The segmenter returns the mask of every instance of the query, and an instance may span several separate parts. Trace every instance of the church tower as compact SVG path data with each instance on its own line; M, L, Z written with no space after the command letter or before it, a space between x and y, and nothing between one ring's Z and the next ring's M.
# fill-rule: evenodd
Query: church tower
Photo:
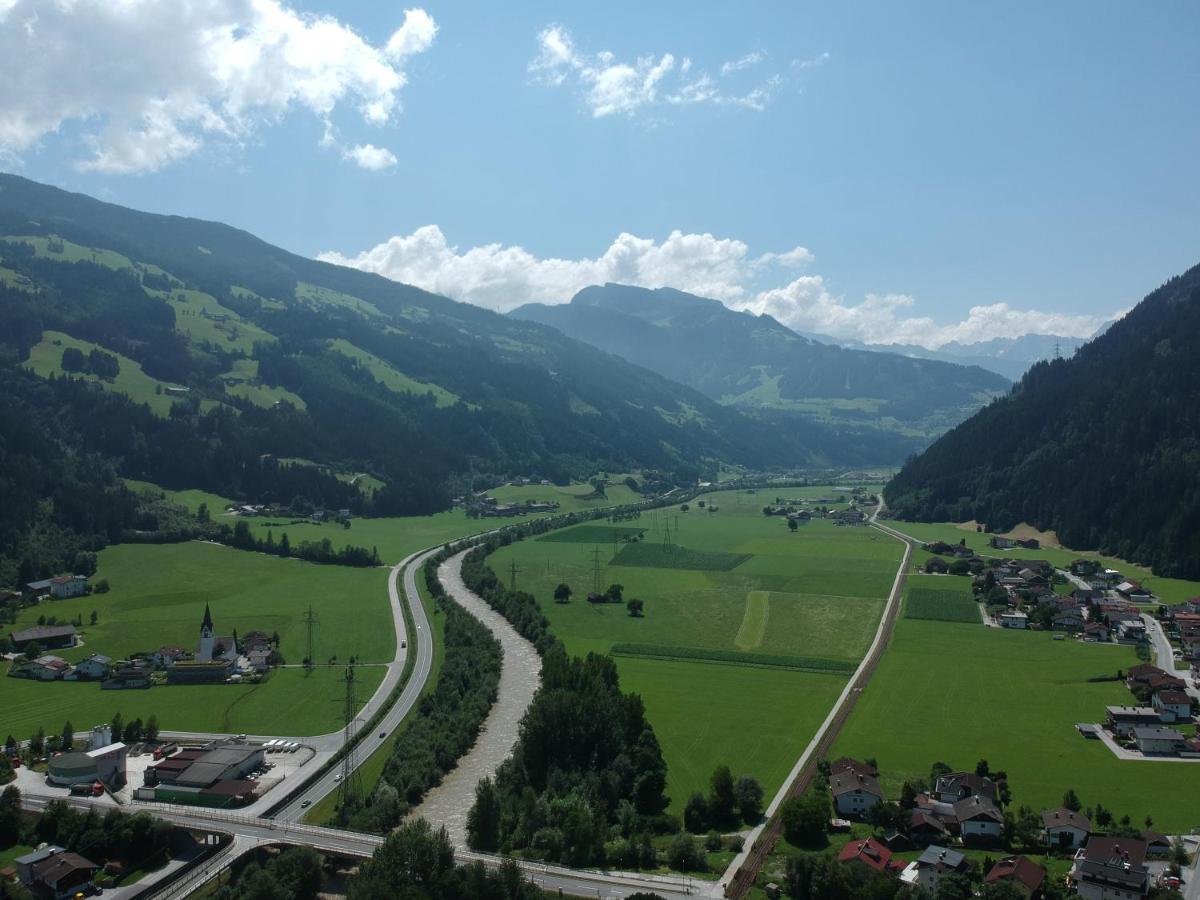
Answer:
M214 628L209 607L207 603L200 631L200 638L196 659L201 662L211 662L213 658L214 642Z

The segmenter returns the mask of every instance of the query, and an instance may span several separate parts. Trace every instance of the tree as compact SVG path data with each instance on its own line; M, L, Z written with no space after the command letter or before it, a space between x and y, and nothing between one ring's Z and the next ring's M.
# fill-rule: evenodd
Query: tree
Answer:
M606 602L619 603L623 602L623 585L617 584L610 584L605 593L605 598Z
M806 847L820 846L824 844L829 824L829 805L822 791L811 789L800 797L791 798L782 805L781 813L784 835L789 842L797 846Z
M634 598L631 598L626 604L628 612L631 617L642 617L643 615L644 604L642 600Z
M734 817L734 812L736 801L733 778L728 765L720 765L714 771L710 779L710 793L708 798L709 816L712 821L719 824L730 823Z
M83 353L79 348L69 347L63 350L61 358L61 367L64 372L82 372L86 371L87 361Z
M110 728L113 741L118 741L122 740L124 732L124 721L120 712L117 712L112 718L110 722Z
M45 734L44 729L40 728L32 736L30 740L29 747L31 754L35 757L39 757L43 755L45 748Z
M757 779L749 775L741 775L734 786L735 799L739 815L746 824L751 825L756 824L762 815L764 791Z
M787 520L788 528L791 533L795 533L798 529L798 523L796 519L789 517Z
M211 517L208 506L206 502L201 502L197 508L196 517L197 521L201 523L207 523L211 521Z
M1064 808L1076 812L1082 810L1082 805L1080 800L1074 789L1068 788L1064 794L1062 804Z
M970 879L966 875L956 872L952 872L939 879L934 896L935 900L973 900L974 894L973 886Z
M144 732L144 736L147 741L157 741L159 734L159 726L156 714L152 714L148 719L145 725Z
M985 759L980 759L977 763L975 769L975 774L980 777L989 777L990 773L990 769L988 761Z
M979 894L980 900L1025 900L1026 895L1009 880L999 880L983 885Z
M689 504L685 503L680 505L680 512L688 512L690 508Z
M886 832L892 829L903 830L910 819L910 814L898 804L887 802L875 803L867 812L866 818L874 828L882 832Z
M468 845L473 849L488 852L498 849L501 811L499 797L492 779L488 777L483 779L476 785L475 802L469 813L467 823Z
M706 830L709 820L709 814L708 805L703 795L696 791L689 798L684 808L683 821L685 829L690 832L698 834Z
M936 784L937 779L941 776L952 773L953 769L949 765L944 762L938 761L932 765L930 775L930 784Z
M554 600L558 603L568 603L573 593L572 587L564 583L559 583L554 590Z
M96 610L92 610L89 619L89 624L94 627L98 621L98 614Z
M902 786L899 803L902 808L910 811L916 807L916 797L918 792L915 785L910 781L906 780Z
M670 867L680 871L702 871L707 867L702 852L694 839L688 833L682 832L673 837L668 847L667 859Z
M0 846L8 847L18 842L21 831L21 795L19 789L14 785L9 785L0 792Z
M74 742L74 729L69 719L65 724L61 733L60 742L61 747L65 750L70 750Z

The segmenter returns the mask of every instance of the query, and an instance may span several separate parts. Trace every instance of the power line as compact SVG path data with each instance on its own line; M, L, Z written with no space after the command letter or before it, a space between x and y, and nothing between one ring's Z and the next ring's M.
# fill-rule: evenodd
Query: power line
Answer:
M517 576L520 571L515 560L510 561L510 591L516 592L517 580Z

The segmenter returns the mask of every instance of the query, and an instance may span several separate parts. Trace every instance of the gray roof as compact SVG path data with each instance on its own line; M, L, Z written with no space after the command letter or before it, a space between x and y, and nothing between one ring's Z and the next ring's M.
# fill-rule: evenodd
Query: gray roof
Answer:
M830 788L834 797L860 790L883 799L883 794L877 779L873 776L849 770L830 777Z
M46 638L54 638L73 635L77 632L73 625L65 624L66 625L42 626L36 626L19 631L12 632L12 637L15 642L35 641Z
M936 865L940 864L952 869L956 869L964 864L966 858L964 854L958 851L934 845L930 845L916 862L921 865Z
M1091 833L1091 821L1081 813L1065 808L1043 810L1041 814L1045 828L1060 827L1071 827L1082 830L1087 833Z
M1003 817L996 805L986 797L976 795L961 800L954 804L955 815L959 822L984 818L1002 822Z
M1136 740L1162 740L1183 741L1183 736L1178 730L1161 726L1153 727L1137 727L1133 729L1133 734Z

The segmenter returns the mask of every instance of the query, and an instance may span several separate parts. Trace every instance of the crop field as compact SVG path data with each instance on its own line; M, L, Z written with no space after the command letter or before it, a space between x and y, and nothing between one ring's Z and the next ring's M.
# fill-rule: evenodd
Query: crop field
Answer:
M906 618L977 624L981 623L978 605L970 595L959 591L918 587L910 587L907 594L904 614Z
M673 506L618 525L645 528L644 540L630 545L573 540L570 533L597 527L585 524L561 531L557 540L534 539L499 549L488 562L505 579L516 563L518 586L534 594L570 653L615 652L624 687L641 692L667 757L672 808L677 812L693 790L705 790L713 767L723 763L760 777L769 795L776 789L871 642L902 553L902 544L870 528L838 528L822 519L790 533L783 518L763 516L761 510L777 496L827 496L828 487L709 493L703 510L693 500L687 513ZM669 524L671 540L704 555L750 557L732 570L615 565L629 549L661 547ZM623 585L624 597L644 600L644 618L630 617L623 604L590 604L581 599L598 585L602 591L614 582ZM553 602L554 587L562 581L574 589L574 599L565 605Z
M610 525L594 524L596 525L581 525L577 527L550 532L538 538L538 540L554 542L601 544L613 543L642 535L645 530L641 528Z
M730 571L753 557L748 554L719 553L699 551L673 544L669 545L643 542L624 545L611 561L611 565L636 567L712 571Z
M942 760L954 768L973 768L979 758L986 758L993 769L1006 769L1015 804L1027 803L1035 809L1058 806L1066 789L1073 788L1087 807L1099 802L1119 816L1127 814L1138 824L1151 814L1157 830L1175 834L1197 826L1195 797L1200 796L1200 766L1161 762L1121 762L1098 741L1086 740L1075 731L1075 723L1101 721L1106 704L1130 704L1131 694L1120 682L1087 682L1090 677L1113 674L1138 662L1133 648L1053 640L1051 634L992 628L962 628L949 623L900 618L890 646L829 756L878 757L885 792L895 799L905 778L927 777L932 763Z
M305 653L305 629L300 617L311 605L321 621L316 633L316 659L323 663L335 655L342 664L353 654L365 663L383 663L394 657L394 636L386 592L386 570L322 566L196 542L162 545L117 545L100 552L97 577L110 581L109 593L40 604L21 612L15 629L33 625L41 614L68 621L81 614L83 645L57 654L73 662L97 652L117 659L168 644L194 648L205 603L209 603L219 635L256 629L281 635L280 649L288 663L299 663ZM292 717L289 734L335 729L341 720L338 704L321 702L324 681L336 695L339 667L318 670L306 678L300 669L280 669L263 685L154 687L147 691L102 692L95 683L40 683L0 677L0 708L4 708L3 726L23 734L40 725L57 730L68 717L78 727L90 725L92 718L120 709L155 711L164 727L197 730L231 724L230 731L264 731L263 717L285 724ZM360 697L366 698L382 678L383 667L367 665L360 669ZM89 625L92 610L97 612L97 625Z

